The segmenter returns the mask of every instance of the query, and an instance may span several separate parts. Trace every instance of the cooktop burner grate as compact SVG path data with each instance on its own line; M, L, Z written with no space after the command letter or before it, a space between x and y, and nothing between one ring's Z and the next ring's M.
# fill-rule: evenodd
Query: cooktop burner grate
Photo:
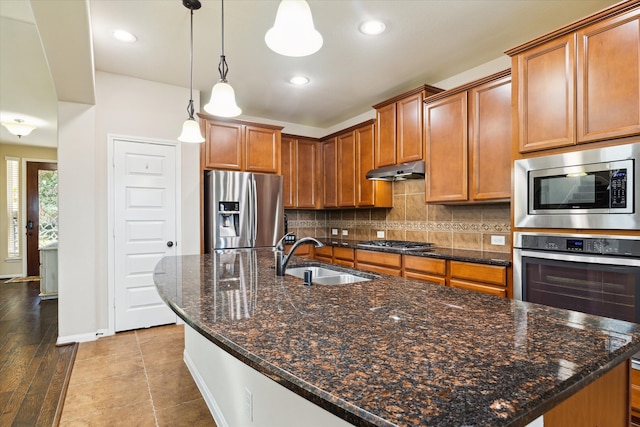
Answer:
M394 240L374 240L372 241L363 241L358 243L357 246L369 247L382 248L389 248L401 250L429 250L433 248L433 243L421 242L406 241Z

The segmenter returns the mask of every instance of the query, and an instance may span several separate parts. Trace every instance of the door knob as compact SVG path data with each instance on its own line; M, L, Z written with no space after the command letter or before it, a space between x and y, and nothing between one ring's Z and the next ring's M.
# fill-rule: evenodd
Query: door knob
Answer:
M168 247L171 247L175 244L171 241L168 241L167 244Z

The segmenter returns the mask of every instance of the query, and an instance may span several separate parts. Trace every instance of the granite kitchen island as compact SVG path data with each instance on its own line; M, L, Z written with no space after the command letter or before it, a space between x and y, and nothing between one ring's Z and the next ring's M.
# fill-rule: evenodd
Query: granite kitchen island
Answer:
M220 251L213 254L163 258L155 268L154 279L162 299L187 323L185 357L188 365L207 344L218 358L220 353L293 396L281 409L273 406L265 410L277 411L281 425L312 425L312 420L299 419L294 407L302 401L333 418L336 426L346 422L357 425L398 426L423 425L523 426L537 419L579 391L590 388L617 372L626 372L631 355L640 350L640 325L485 295L397 277L379 276L372 281L343 285L303 285L300 278L275 276L273 251L269 249ZM217 384L227 391L204 396L215 414L233 420L227 425L266 425L260 409L264 393L242 384L248 378L233 374L235 384ZM202 391L207 374L214 382L225 377L218 362L202 356L199 362L192 362ZM628 407L628 380L607 397ZM293 257L289 267L319 263ZM190 345L189 336L200 342Z

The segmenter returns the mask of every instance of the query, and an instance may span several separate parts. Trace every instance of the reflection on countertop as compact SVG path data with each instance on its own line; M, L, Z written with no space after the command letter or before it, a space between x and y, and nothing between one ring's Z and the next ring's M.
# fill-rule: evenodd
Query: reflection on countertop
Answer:
M214 254L163 258L155 268L154 279L162 297L180 317L209 340L246 364L343 419L379 425L467 425L486 426L523 425L640 351L640 325L480 294L403 278L385 276L366 282L335 286L303 286L300 278L275 276L273 251L268 249L221 251ZM296 257L291 264L301 265L308 261Z

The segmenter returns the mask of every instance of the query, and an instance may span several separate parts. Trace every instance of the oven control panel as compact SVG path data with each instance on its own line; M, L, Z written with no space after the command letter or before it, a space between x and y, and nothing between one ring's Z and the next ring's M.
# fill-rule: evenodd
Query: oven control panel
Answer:
M640 237L636 238L625 238L607 237L572 235L553 235L531 234L521 233L521 242L516 242L515 246L524 249L547 251L566 252L627 256L632 256L636 257L640 256Z

